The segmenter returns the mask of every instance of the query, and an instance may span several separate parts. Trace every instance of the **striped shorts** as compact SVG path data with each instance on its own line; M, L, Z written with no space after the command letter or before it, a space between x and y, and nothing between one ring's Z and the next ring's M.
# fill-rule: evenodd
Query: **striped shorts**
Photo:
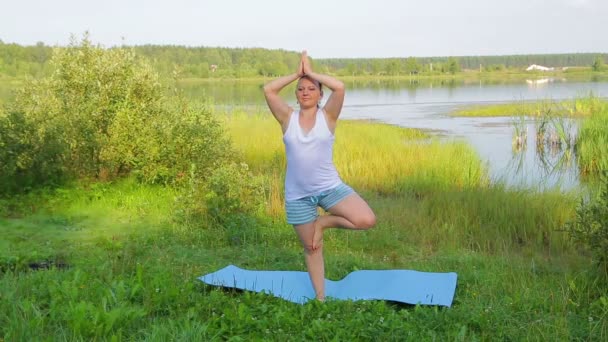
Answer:
M318 216L317 207L321 207L326 211L341 201L350 194L354 192L353 188L343 183L336 187L322 192L320 194L306 197L286 202L285 204L288 224L297 225L308 223L314 221Z

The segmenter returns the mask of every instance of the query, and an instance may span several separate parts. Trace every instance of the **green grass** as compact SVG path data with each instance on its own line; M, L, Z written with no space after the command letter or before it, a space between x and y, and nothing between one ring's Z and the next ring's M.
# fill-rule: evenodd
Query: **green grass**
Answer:
M606 104L606 100L597 97L592 94L586 97L582 97L558 102L549 100L539 101L526 101L484 105L472 105L461 108L451 113L452 116L471 117L487 117L510 116L518 116L539 117L547 115L554 116L585 117L589 117L600 108Z
M579 166L583 174L588 175L598 174L599 172L608 170L608 104L604 103L603 105L598 107L588 119L582 122L576 144L577 153Z
M179 224L172 218L180 196L173 189L141 185L129 179L107 184L79 184L0 201L0 338L6 341L37 340L400 340L606 340L608 336L608 304L601 304L606 285L593 283L586 271L590 259L575 248L560 227L573 215L576 201L572 194L513 191L486 183L480 163L465 145L434 142L421 133L377 124L340 122L336 151L337 166L366 198L378 216L378 226L367 232L329 230L325 238L326 277L338 280L354 270L395 268L458 273L458 286L452 308L401 305L379 301L333 301L296 305L267 295L219 289L204 285L195 278L230 264L250 269L305 270L301 247L292 229L273 205L281 206L281 196L267 198L267 213L225 228L208 223L194 228ZM233 117L228 125L236 145L252 169L280 187L282 163L280 129L276 123L262 118Z
M401 128L385 124L370 122L341 120L336 131L334 158L338 171L343 179L356 188L385 195L400 194L414 192L422 193L431 188L447 188L451 187L464 188L487 184L487 171L472 147L460 142L441 142L418 130ZM271 213L278 214L283 212L282 192L285 163L284 149L280 127L270 113L251 115L239 113L226 117L225 123L230 135L242 154L245 161L256 171L269 176Z

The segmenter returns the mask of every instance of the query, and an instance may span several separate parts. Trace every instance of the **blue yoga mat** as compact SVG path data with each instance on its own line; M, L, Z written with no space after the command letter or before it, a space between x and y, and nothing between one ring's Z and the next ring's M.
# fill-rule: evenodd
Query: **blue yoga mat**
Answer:
M448 273L434 273L409 270L361 270L350 273L340 281L326 280L325 287L326 297L331 299L352 300L384 300L401 302L411 304L451 306L456 288L457 274L452 272ZM293 271L265 271L245 270L232 265L198 278L206 284L265 293L296 303L302 304L316 297L307 272Z

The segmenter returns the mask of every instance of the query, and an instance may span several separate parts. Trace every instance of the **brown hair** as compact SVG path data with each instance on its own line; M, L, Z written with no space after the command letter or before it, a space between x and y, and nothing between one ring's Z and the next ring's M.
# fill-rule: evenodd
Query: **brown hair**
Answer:
M298 85L301 79L306 79L310 81L316 85L319 89L321 93L323 92L322 85L323 84L307 75L302 75L304 76L301 76L298 82Z

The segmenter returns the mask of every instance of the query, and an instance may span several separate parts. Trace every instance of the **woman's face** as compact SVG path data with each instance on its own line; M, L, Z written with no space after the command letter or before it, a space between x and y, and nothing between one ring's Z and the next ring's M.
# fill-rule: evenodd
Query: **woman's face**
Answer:
M322 97L322 93L319 86L311 80L307 78L301 78L298 82L296 90L296 96L299 104L301 108L307 108L316 107L319 103Z

